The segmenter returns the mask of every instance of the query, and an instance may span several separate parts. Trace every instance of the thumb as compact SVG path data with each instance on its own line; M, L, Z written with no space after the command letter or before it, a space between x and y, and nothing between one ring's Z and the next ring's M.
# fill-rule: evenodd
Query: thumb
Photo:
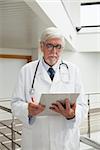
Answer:
M66 112L69 113L70 111L70 105L68 97L66 100Z

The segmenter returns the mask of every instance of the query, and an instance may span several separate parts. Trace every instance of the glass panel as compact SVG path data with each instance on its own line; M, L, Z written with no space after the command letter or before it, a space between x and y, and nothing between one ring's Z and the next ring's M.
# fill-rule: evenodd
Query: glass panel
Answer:
M81 12L81 17L80 18L81 22L81 26L97 25L100 25L100 4L96 5L85 5L81 6L80 10Z

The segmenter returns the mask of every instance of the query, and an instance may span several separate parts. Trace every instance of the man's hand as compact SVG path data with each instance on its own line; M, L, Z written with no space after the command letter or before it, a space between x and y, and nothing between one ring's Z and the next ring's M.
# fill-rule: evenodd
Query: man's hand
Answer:
M28 108L29 116L35 116L42 112L43 110L44 112L45 106L37 103L33 100L33 99L32 97L32 102L29 102L28 104Z
M57 102L52 104L53 105L49 108L52 110L58 113L59 113L68 119L71 119L75 117L75 115L76 103L71 106L70 105L69 101L70 100L66 99L66 108L64 108L62 104L58 101Z

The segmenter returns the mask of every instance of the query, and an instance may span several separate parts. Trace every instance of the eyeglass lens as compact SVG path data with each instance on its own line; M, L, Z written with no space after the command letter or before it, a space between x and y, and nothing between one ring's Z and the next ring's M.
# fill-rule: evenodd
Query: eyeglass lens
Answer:
M59 50L63 49L62 48L62 45L60 44L54 45L50 43L47 43L46 46L47 49L51 50L55 48Z

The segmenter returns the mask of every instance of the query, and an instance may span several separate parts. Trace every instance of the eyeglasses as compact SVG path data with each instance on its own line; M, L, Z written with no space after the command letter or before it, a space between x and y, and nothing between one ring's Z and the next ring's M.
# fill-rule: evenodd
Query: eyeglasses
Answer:
M52 50L55 48L57 49L55 50L60 50L64 47L60 44L54 45L50 43L44 43L46 48L51 51Z

